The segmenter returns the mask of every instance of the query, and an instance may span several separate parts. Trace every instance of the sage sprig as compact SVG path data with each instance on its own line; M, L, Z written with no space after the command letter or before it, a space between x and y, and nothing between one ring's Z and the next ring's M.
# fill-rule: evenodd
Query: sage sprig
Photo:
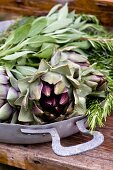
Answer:
M51 9L51 10L47 16L43 16L35 18L27 19L20 22L19 20L19 23L21 23L19 27L18 26L10 32L9 36L4 43L5 44L1 44L0 48L0 52L1 64L8 63L7 66L10 65L10 58L12 55L15 56L15 63L18 64L18 58L25 58L27 62L23 64L26 65L36 65L37 61L40 62L40 60L44 58L44 59L49 60L56 50L66 46L76 46L78 51L88 49L92 46L95 48L94 44L95 43L90 40L89 40L91 35L92 38L93 36L105 33L105 32L104 28L100 25L96 17L95 17L91 15L80 15L76 14L73 12L69 12L67 4L66 4L61 8L59 9L60 5L57 5ZM23 55L19 55L23 53ZM30 55L29 53L30 50ZM13 59L14 61L14 56Z

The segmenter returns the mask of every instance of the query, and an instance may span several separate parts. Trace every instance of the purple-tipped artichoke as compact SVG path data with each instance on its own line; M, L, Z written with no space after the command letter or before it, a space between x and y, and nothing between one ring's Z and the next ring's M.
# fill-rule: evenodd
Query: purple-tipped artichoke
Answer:
M24 122L32 122L34 121L38 123L47 123L56 121L68 118L72 114L76 115L77 113L77 108L82 110L79 114L83 113L84 109L86 109L85 102L85 98L82 98L78 96L76 91L79 87L80 83L79 82L79 71L80 71L78 67L73 68L73 74L68 65L68 64L61 65L56 67L51 67L48 63L43 60L42 60L39 66L39 67L38 71L34 74L34 76L27 77L19 81L18 85L22 95L21 96L14 104L21 105L21 108L19 116L19 121ZM76 79L72 77L74 76L75 71L78 76Z
M65 62L69 64L71 63L71 62L76 64L80 66L80 67L84 69L85 68L89 67L90 65L89 61L88 61L87 57L73 51L68 50L68 48L63 51L60 51L56 52L52 58L51 59L51 65L53 66L65 63Z
M95 69L95 64L92 64L94 65L90 65L88 68L82 69L81 70L81 75L82 79L80 84L80 88L78 90L78 94L84 96L91 95L93 96L105 98L106 97L106 93L107 83L106 77L103 73L98 70Z
M93 94L98 95L98 91L101 98L102 97L103 97L105 93L106 88L104 75L98 71L98 73L94 68L94 66L86 67L82 70L80 65L77 64L70 61L69 63L63 63L53 67L43 60L42 60L37 71L33 76L29 76L22 79L18 82L19 89L21 92L21 96L16 100L15 104L21 106L21 109L19 114L19 118L18 118L20 122L26 122L42 124L43 123L48 123L65 119L70 118L70 117L80 115L85 113L86 109L86 100L88 95L92 95Z
M7 121L11 118L13 123L14 120L13 120L17 111L14 106L15 99L16 100L19 96L19 90L17 84L17 80L16 80L8 69L5 69L5 67L0 66L0 121Z
M54 55L51 59L51 65L55 67L58 65L66 64L67 63L70 68L70 70L73 70L73 68L78 66L80 70L80 76L79 74L80 81L80 85L78 91L77 89L77 93L85 97L86 96L90 94L90 95L94 95L100 97L105 97L105 94L107 83L106 79L104 74L98 70L95 69L95 64L91 65L90 64L87 58L87 57L70 50L70 49L67 48L63 51L59 51L54 54ZM76 77L76 74L73 76ZM73 46L72 49L74 48Z

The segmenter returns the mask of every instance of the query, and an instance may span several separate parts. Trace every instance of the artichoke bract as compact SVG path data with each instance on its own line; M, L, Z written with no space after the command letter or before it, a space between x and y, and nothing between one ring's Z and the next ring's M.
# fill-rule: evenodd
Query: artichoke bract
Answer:
M79 64L75 63L72 62L59 64L55 66L52 66L44 60L41 60L38 70L35 72L33 76L28 76L24 78L19 80L18 85L21 95L15 102L15 104L21 106L21 107L18 119L21 122L28 122L32 124L40 124L49 123L62 120L67 119L71 117L80 115L84 115L86 111L86 102L87 96L93 94L98 95L98 89L100 97L104 97L106 88L104 84L104 87L99 89L99 83L100 83L102 87L103 85L106 81L104 79L104 75L98 71L96 75L94 74L95 70L93 66L87 67L86 66L83 72ZM96 76L96 79L93 77L94 76ZM100 95L101 93L102 91L102 95Z
M4 67L0 66L0 119L1 123L3 121L8 121L9 118L11 118L13 122L16 117L15 118L15 114L17 114L17 108L14 107L14 103L15 101L19 96L19 91L17 83L17 80L15 79L10 71Z

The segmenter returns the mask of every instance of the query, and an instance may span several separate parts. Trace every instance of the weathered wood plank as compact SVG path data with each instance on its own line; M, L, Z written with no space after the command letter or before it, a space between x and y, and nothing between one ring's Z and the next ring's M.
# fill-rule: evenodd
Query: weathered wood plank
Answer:
M76 0L48 0L50 1L44 0L4 0L0 0L0 11L3 10L11 12L13 12L24 15L42 15L47 14L47 13L55 4L59 3L64 4L67 2L68 2L70 9L75 9L77 13L82 13L93 14L97 16L103 25L112 26L113 26L113 0Z

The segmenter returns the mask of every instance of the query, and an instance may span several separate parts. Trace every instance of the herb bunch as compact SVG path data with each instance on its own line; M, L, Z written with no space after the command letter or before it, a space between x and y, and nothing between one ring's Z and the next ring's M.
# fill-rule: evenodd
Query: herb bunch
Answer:
M0 51L1 65L5 63L10 68L18 64L19 65L25 65L34 66L38 67L38 63L39 63L41 59L50 60L51 57L57 49L62 48L68 46L75 46L75 50L79 52L81 52L81 50L89 49L92 45L88 38L93 37L100 34L104 34L105 30L104 29L99 23L95 16L88 15L90 16L84 15L79 15L74 13L76 12L70 12L69 13L67 4L60 9L58 8L62 5L57 5L51 9L47 16L43 16L35 18L30 18L21 20L20 22L16 24L16 28L11 31L8 37L5 42L1 43L0 47Z

